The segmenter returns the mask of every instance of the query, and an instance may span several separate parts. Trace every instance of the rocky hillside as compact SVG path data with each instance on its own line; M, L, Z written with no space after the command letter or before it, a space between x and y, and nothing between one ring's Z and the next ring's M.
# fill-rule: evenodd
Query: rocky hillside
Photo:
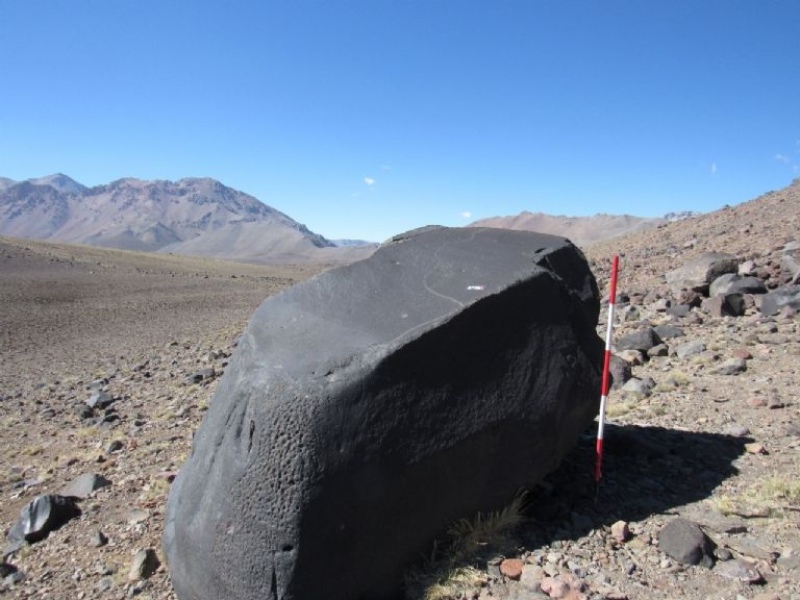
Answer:
M493 227L520 230L534 231L567 237L579 246L583 247L592 243L651 228L667 222L668 218L645 218L628 215L616 215L600 214L584 217L572 217L524 211L518 215L486 218L472 223L470 227Z
M470 547L454 562L443 539L411 580L409 598L539 600L546 597L599 600L654 598L800 600L800 404L797 393L800 328L796 301L800 206L800 181L747 203L592 245L586 251L605 295L612 255L621 255L614 351L615 388L610 392L602 483L594 482L594 431L590 431L561 467L527 495L522 523L500 538L491 526L516 520L493 514L455 528ZM0 521L12 530L24 509L39 495L72 495L50 533L30 532L31 544L7 539L0 574L0 595L10 598L175 598L160 548L164 505L170 482L191 448L192 438L245 323L261 298L311 273L164 255L126 253L13 241L0 242L0 349L0 446L4 457L0 480ZM597 329L604 334L606 310ZM425 575L442 566L435 579Z
M144 181L126 178L104 185L88 188L61 174L18 182L5 179L0 186L0 235L84 244L122 249L210 255L247 260L279 261L308 260L318 249L335 248L334 244L282 213L250 196L207 178L190 178L177 181Z

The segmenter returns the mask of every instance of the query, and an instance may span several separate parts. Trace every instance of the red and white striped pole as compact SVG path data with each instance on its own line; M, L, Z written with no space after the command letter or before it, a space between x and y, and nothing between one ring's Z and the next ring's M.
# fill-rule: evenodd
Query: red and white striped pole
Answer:
M609 376L611 352L611 345L614 317L619 257L615 255L612 262L611 281L609 297L608 319L602 377L601 399L596 447L595 481L598 485L602 476L601 468L603 455L603 442L606 406L609 389Z

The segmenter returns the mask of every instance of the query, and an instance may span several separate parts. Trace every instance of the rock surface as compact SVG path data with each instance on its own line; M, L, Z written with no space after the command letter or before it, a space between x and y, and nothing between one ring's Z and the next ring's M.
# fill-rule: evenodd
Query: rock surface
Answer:
M555 467L596 414L603 343L595 333L599 304L596 284L581 253L564 238L504 230L439 228L400 236L361 263L327 272L266 301L256 312L197 435L192 456L175 481L167 508L164 543L175 589L182 600L234 597L244 600L268 597L317 598L320 580L337 581L325 598L390 598L401 594L404 573L453 520L504 506L522 488L529 488Z

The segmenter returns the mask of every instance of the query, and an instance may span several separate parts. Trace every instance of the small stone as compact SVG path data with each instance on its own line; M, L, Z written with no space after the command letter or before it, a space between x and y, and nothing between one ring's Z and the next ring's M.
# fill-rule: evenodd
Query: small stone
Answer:
M177 471L161 471L155 475L155 478L164 480L170 483L174 481L177 476Z
M755 408L765 407L768 405L768 401L764 398L760 397L752 397L748 399L747 403L750 407Z
M718 563L712 571L718 575L751 584L763 582L763 577L759 571L752 565L742 560L737 559Z
M725 561L731 560L733 557L732 553L727 548L721 547L717 547L714 551L714 555L718 560Z
M160 562L155 551L151 547L137 552L131 564L128 575L128 580L133 582L148 578L153 575L160 565Z
M733 358L723 362L714 372L715 373L721 375L733 376L742 373L746 371L747 367L746 361L741 358Z
M648 377L641 379L633 377L622 386L621 391L645 396L650 396L655 385L654 379Z
M124 443L120 440L113 440L109 445L106 451L107 454L111 454L115 452L121 451L124 447Z
M668 308L672 305L670 300L666 298L662 298L655 301L651 306L652 310L656 312L666 312Z
M662 343L655 346L647 351L647 356L651 358L656 357L669 356L669 347L665 344Z
M732 353L733 357L742 359L749 360L753 358L752 354L748 350L741 348L737 348Z
M557 576L555 577L545 577L540 584L541 590L547 594L552 598L564 598L570 591L570 586Z
M106 391L96 391L86 401L87 406L93 409L101 410L106 408L114 402L114 398Z
M524 565L523 561L519 559L514 558L512 559L506 559L501 562L499 566L501 574L510 579L519 581L521 577Z
M135 509L129 512L128 521L129 525L134 525L142 523L148 520L150 516L149 511L139 509Z
M762 454L760 455L768 454L768 452L763 444L754 442L753 443L749 443L744 446L746 452L752 454Z
M85 473L76 479L61 491L62 496L84 499L88 497L94 491L107 486L111 485L111 481L100 475L92 473Z
M683 564L694 565L699 564L709 568L713 566L713 544L697 524L682 518L675 518L664 526L658 535L659 548L667 555Z
M536 591L541 590L541 583L545 575L542 568L538 566L530 564L523 565L521 576L519 580L521 586L529 590Z
M638 366L644 364L644 357L643 353L637 350L623 350L619 352L618 351L617 355L632 366Z
M625 521L620 520L611 525L611 534L614 539L619 543L623 543L629 540L631 536L631 534L628 523Z
M91 539L91 545L94 547L101 547L108 543L108 539L106 535L101 531L97 530Z
M785 403L776 395L771 395L766 406L770 409L780 409L785 407Z
M26 576L24 572L17 570L4 577L3 581L8 585L11 586L17 585L26 579Z
M750 431L748 427L742 425L736 424L732 424L728 429L728 435L736 437L744 437L749 435Z
M705 351L706 347L704 343L700 340L694 340L678 346L674 351L678 358L683 359L699 354Z

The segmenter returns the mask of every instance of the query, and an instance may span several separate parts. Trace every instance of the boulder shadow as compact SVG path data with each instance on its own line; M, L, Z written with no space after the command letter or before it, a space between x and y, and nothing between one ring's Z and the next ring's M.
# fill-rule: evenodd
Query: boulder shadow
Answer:
M721 483L739 472L733 462L745 452L745 445L753 439L712 433L684 431L653 426L607 424L605 430L604 453L600 486L595 484L595 431L587 432L557 470L548 475L528 496L525 525L519 531L519 539L528 550L559 539L576 539L596 527L610 525L619 520L639 521L656 514L674 513L678 507L708 498Z

